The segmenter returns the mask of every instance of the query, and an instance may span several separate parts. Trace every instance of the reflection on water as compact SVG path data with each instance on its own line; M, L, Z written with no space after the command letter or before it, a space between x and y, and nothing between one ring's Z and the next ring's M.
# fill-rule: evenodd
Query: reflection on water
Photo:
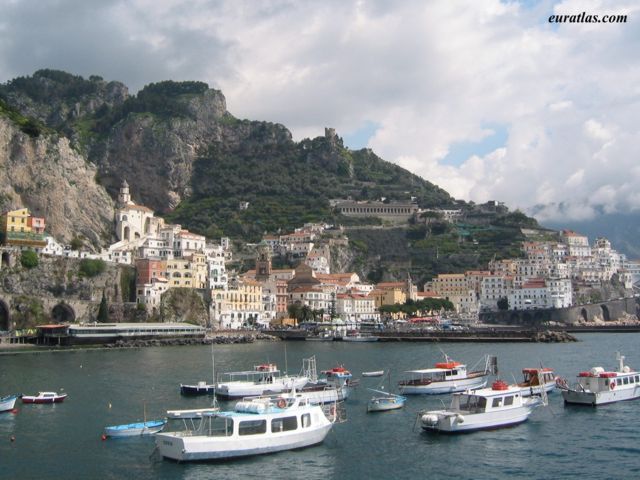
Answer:
M336 425L322 446L220 463L179 464L157 458L152 437L100 440L103 426L163 416L167 409L208 407L212 399L207 397L181 397L178 384L211 379L211 356L208 346L152 348L120 351L102 350L7 356L0 357L0 396L13 392L34 393L41 390L64 391L70 395L64 403L53 405L18 405L19 414L0 414L0 478L126 478L144 479L265 478L290 479L457 478L629 478L638 477L640 466L635 420L640 401L591 408L564 406L560 394L550 394L550 407L537 409L527 423L506 429L460 435L448 435L422 432L416 424L418 410L449 405L449 396L410 397L404 409L367 415L368 387L376 388L381 379L361 377L361 385L347 403L347 423ZM338 342L289 342L247 344L215 346L215 362L218 372L247 369L268 361L297 374L305 357L315 354L319 371L342 363L359 379L361 371L390 370L395 384L406 370L429 367L442 359L442 350L456 360L472 365L486 354L497 354L501 378L510 381L520 378L522 368L543 365L555 368L557 374L572 379L579 372L597 365L613 368L617 349L624 354L630 367L640 368L640 356L635 349L640 334L582 334L582 342L570 344L349 344Z

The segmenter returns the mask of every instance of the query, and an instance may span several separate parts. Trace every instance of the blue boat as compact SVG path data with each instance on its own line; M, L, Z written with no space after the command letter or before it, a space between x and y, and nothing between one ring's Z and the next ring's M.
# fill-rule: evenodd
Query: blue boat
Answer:
M155 434L161 431L167 423L166 420L152 420L148 421L112 426L108 426L104 428L104 435L108 437L121 437L138 436Z

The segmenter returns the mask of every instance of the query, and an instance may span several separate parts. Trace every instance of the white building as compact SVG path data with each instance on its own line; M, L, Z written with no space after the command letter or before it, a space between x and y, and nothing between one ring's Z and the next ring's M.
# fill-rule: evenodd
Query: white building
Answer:
M513 287L513 277L506 275L494 274L483 278L479 298L480 307L496 310L498 309L498 301L503 298L507 299Z
M363 321L379 320L379 313L376 308L375 304L375 300L372 296L353 293L336 294L336 311L337 315L348 323L360 323Z

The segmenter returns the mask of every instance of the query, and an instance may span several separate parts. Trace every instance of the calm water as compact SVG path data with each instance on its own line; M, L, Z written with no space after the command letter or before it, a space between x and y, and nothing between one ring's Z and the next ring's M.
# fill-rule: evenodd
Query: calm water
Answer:
M550 407L536 410L528 422L514 428L452 436L424 433L414 425L419 409L440 407L449 397L411 397L404 410L375 414L366 414L367 386L377 388L380 378L364 378L347 405L348 422L336 426L321 446L223 463L178 464L156 458L152 438L136 438L101 441L102 427L142 419L145 404L148 418L160 418L167 408L203 408L211 401L206 398L184 398L179 395L179 383L211 378L210 348L199 346L29 354L0 356L0 394L62 389L70 395L63 405L20 405L18 414L0 414L0 478L22 479L37 478L231 479L250 478L358 479L363 478L453 478L460 479L636 478L640 477L640 400L599 407L565 407L558 392L550 395ZM502 379L520 378L521 368L541 365L554 367L557 373L572 380L577 373L597 365L614 368L616 349L627 355L627 365L640 370L639 334L583 334L577 344L363 344L300 342L215 346L216 371L241 370L269 361L285 367L285 348L289 372L299 370L302 359L315 353L319 370L343 364L358 378L361 371L391 369L396 381L402 370L427 367L441 360L440 349L471 366L486 353L497 354Z

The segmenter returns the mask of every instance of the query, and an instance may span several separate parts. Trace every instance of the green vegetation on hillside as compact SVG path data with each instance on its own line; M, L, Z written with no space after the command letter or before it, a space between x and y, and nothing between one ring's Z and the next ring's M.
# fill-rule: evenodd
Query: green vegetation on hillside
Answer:
M32 137L37 137L42 133L47 130L40 122L32 118L24 116L17 110L9 105L0 97L0 116L4 116L20 128L21 131Z

